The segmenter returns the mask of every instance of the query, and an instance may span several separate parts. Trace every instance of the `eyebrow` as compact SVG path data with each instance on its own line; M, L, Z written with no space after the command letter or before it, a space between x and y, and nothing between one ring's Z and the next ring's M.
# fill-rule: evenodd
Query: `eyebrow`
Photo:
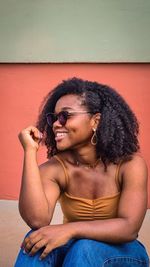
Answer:
M64 107L60 110L62 111L66 111L71 110L69 111L73 111L75 110L70 107ZM56 112L56 111L55 110L55 112Z
M63 107L62 110L75 110L73 108L69 107Z

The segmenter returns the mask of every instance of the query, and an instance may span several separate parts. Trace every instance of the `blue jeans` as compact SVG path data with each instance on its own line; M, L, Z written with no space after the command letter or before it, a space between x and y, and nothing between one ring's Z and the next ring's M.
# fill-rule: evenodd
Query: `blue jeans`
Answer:
M149 265L149 261L148 256L144 247L139 241L135 240L127 243L119 244L111 244L93 240L89 239L71 239L68 243L55 249L51 252L49 254L44 260L40 261L39 258L43 250L38 251L34 256L29 256L28 254L24 254L23 250L21 249L17 259L14 267L139 267L143 266L148 267Z

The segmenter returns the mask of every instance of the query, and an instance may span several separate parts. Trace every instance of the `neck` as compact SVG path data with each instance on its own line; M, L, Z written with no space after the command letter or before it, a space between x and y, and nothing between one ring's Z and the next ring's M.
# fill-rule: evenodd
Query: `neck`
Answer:
M95 148L91 148L93 149L86 147L88 148L85 148L79 149L75 151L75 149L72 153L72 156L75 164L79 166L82 165L80 166L84 165L90 168L95 167L98 163L100 159L100 158L97 157Z

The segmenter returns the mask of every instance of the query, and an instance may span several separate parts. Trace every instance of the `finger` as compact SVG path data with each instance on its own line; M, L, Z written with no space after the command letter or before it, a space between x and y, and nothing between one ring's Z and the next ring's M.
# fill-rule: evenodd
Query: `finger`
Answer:
M41 140L43 138L43 134L36 128L34 132L35 139L36 138Z
M25 245L24 243L24 249L28 254L30 252L32 248L36 243L40 241L40 239L36 240L30 240L29 238L28 243L27 241Z
M42 239L41 235L39 234L35 236L30 237L32 236L30 236L26 238L25 239L23 243L23 246L26 252L28 253L34 245Z
M42 139L43 138L43 134L39 131L39 138Z
M40 131L36 128L34 128L30 131L32 132L30 132L34 139L40 140L42 136L42 132L41 134Z
M40 260L43 260L52 250L53 249L55 248L49 245L48 244L42 253L40 257Z
M34 137L32 138L40 139L44 136L43 135L37 128L33 126L29 126L28 128L24 129L24 131L31 135L32 136Z
M34 243L30 240L25 244L24 245L24 251L27 253L29 253L32 248L33 247L35 243Z
M37 133L39 134L39 138L38 142L40 145L40 141L41 142L43 138L43 134L41 132Z
M33 232L28 234L23 241L22 246L25 246L28 242L29 240L36 237L38 233L38 230L37 230Z
M31 256L32 256L39 250L43 247L46 246L47 242L45 240L41 240L35 244L32 248L29 254Z

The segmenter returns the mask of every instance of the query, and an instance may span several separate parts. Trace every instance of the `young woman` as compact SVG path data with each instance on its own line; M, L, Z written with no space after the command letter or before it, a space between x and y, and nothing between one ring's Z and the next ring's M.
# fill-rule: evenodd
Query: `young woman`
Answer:
M144 247L137 239L139 230L142 224L147 209L147 169L145 161L138 152L139 148L137 136L138 132L138 125L136 117L124 99L113 89L105 85L76 78L63 81L49 94L45 100L38 120L37 127L31 126L25 129L18 135L24 150L24 163L19 203L19 207L22 218L32 229L24 239L15 267L62 267L103 267L116 267L149 266L148 256ZM64 215L64 222L57 225L50 225L54 210L57 201L59 201ZM37 160L37 153L40 141L47 146L49 160L38 167Z

